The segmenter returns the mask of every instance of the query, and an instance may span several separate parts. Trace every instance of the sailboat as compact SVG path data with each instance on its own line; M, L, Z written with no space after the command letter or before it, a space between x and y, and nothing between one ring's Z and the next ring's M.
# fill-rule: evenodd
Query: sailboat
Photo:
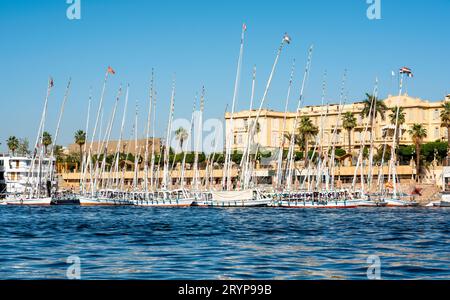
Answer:
M52 190L51 182L46 182L47 174L54 164L54 160L45 157L43 142L43 136L45 129L45 123L49 96L54 84L52 78L49 78L45 100L35 144L34 151L31 159L30 166L26 179L26 188L24 193L16 194L8 194L1 204L12 205L51 205L51 188ZM46 167L50 164L50 167Z
M219 207L260 207L269 206L272 202L273 198L268 195L264 194L258 189L246 189L248 190L226 191L213 191L201 193L200 197L191 204L194 206Z

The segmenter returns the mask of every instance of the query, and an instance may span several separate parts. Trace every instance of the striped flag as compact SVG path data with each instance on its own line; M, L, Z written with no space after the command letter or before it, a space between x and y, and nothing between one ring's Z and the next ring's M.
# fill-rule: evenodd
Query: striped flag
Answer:
M108 66L107 72L114 75L115 73L115 71L111 68L113 67Z
M400 70L400 74L405 74L409 77L413 77L413 74L410 68L404 67L403 66Z
M52 77L50 77L49 82L49 86L51 89L54 85L54 82Z
M243 23L243 28L242 26L243 31L246 31L247 29L247 27L245 23Z

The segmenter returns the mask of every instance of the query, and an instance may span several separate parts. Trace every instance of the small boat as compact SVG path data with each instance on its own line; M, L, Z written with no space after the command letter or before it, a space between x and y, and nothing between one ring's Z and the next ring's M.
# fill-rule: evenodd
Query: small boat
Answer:
M269 196L262 194L259 190L255 189L247 189L249 190L235 191L212 191L204 193L193 202L192 206L217 207L264 207L268 206L272 203L273 199Z
M17 198L6 199L1 202L1 204L6 205L16 205L37 206L47 206L51 204L52 198L50 197L42 197L30 198L22 197L24 198L19 197L15 197Z
M81 206L113 206L132 205L133 203L127 199L126 192L120 192L113 190L103 190L93 195L83 195L79 196L79 202Z
M297 192L286 192L279 194L274 195L275 200L273 201L272 206L280 207L293 208L354 208L358 207L358 202L349 198L349 193L345 191L337 191L331 192L327 191L319 192L310 192L301 191Z
M184 189L177 189L172 191L168 190L164 190L156 192L144 193L132 193L130 201L131 201L133 205L139 206L158 207L187 207L192 205L196 198L188 190Z
M275 206L287 208L357 208L358 204L349 200L340 200L318 201L296 200L284 200L275 202Z
M386 206L389 207L409 207L418 206L418 203L414 201L410 201L402 200L398 198L387 198L383 201L386 202Z

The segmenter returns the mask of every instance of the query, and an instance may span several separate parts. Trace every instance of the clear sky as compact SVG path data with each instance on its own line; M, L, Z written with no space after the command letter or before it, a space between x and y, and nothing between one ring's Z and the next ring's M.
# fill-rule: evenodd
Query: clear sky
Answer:
M174 0L170 1L118 0L81 0L81 20L69 20L66 16L67 0L0 0L0 98L1 108L0 151L5 151L7 136L29 137L30 145L34 142L45 95L48 76L54 77L55 87L50 98L47 124L49 133L54 133L59 108L68 78L72 77L72 89L62 124L59 145L73 142L73 133L85 126L89 87L93 88L94 102L98 103L105 69L110 64L116 71L116 75L111 77L107 85L105 121L109 115L119 83L130 83L130 114L126 135L130 135L134 102L138 101L140 109L140 127L143 132L151 69L155 67L157 98L157 135L163 135L166 126L172 77L176 74L175 117L190 119L194 95L205 85L207 92L205 114L207 118L222 118L227 103L231 104L242 22L247 24L241 84L237 109L247 109L249 105L252 66L257 65L256 102L260 100L280 41L284 33L289 32L293 42L284 49L270 90L266 107L277 110L283 110L292 59L296 59L296 73L290 110L294 110L298 95L308 47L313 43L315 48L310 80L305 93L305 104L319 104L321 99L323 72L327 71L327 98L332 102L338 101L343 69L348 68L347 88L350 102L362 99L365 92L372 91L375 78L379 78L381 97L394 91L390 72L406 65L413 70L415 77L407 83L408 94L433 101L442 100L445 94L450 92L450 26L449 22L450 0L419 1L399 0L381 0L381 20L368 20L366 13L368 6L365 0L296 0L290 1ZM120 105L118 125L122 109Z

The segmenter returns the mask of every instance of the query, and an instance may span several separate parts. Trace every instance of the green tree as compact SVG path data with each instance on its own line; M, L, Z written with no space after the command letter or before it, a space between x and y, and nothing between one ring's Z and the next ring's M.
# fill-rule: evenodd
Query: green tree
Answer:
M22 138L24 139L19 139L19 144L17 149L18 153L25 156L26 155L30 154L29 147L29 142L27 138Z
M301 138L305 143L305 152L308 152L309 148L309 141L317 135L319 131L317 126L314 125L309 117L305 116L301 118L299 127L297 129ZM308 163L308 159L309 155L305 155L304 161L305 167Z
M416 158L416 174L417 174L416 179L418 182L420 167L420 155L421 145L423 141L424 138L427 137L427 131L423 126L422 124L417 124L416 122L408 132L411 136L412 139L415 146Z
M7 144L8 148L12 153L13 156L15 156L15 151L18 149L19 145L19 140L14 136L10 136L7 140Z
M185 128L181 127L179 127L175 132L175 139L179 141L180 149L183 153L183 146L185 141L188 137L189 135Z
M86 142L86 133L82 130L77 130L74 135L74 139L75 143L79 146L80 152L80 165L83 161L83 146Z
M396 107L391 108L391 114L389 115L390 123L395 126L396 124L396 131L397 133L395 138L396 140L396 148L398 147L401 134L400 129L402 124L403 125L406 121L406 115L403 107L399 107L395 106ZM398 110L398 120L397 117L397 108Z
M351 147L351 133L353 129L357 126L357 121L355 117L352 112L346 112L342 117L342 121L343 127L346 131L347 129L348 137L348 152L350 155L352 150Z
M60 145L55 145L53 149L54 149L54 153L56 160L56 162L60 162L59 163L64 161L63 147Z
M48 146L52 144L52 138L50 134L46 130L42 135L42 143L44 146L44 151L46 155L47 153Z
M442 107L443 109L440 114L441 123L441 127L443 127L447 128L447 142L449 145L449 149L450 147L450 102L445 102Z
M364 117L369 117L371 128L373 128L373 124L375 120L379 115L383 121L385 118L385 113L388 109L384 102L373 95L366 93L366 98L362 102L364 106L362 111L361 112L361 116ZM372 113L371 110L371 106L372 108Z

